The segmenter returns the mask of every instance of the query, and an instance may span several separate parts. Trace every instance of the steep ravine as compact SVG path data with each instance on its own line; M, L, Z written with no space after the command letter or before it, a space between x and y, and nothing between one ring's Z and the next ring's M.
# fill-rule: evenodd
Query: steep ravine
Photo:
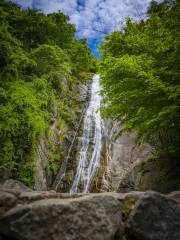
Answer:
M117 138L117 134L122 127L117 123L109 119L102 121L98 110L100 106L99 85L100 78L96 75L91 83L79 88L80 94L80 102L81 110L78 114L76 128L68 129L59 129L56 118L52 119L50 139L50 144L47 140L46 136L40 140L37 150L36 183L34 191L15 180L7 180L0 185L0 240L102 240L175 240L180 239L180 192L170 192L163 194L152 191L132 191L136 188L143 186L144 182L138 181L138 187L125 180L137 180L142 169L134 167L143 165L146 174L146 165L152 157L151 147L146 143L139 145L136 144L136 135L125 133ZM58 173L54 181L46 171L49 164L49 156L48 154L49 144L56 149L55 147L65 143L63 137L60 142L58 136L63 133L69 140L68 145L63 145L66 149L66 155L61 162ZM149 172L153 172L153 165ZM134 169L137 169L136 174L134 175ZM133 179L132 175L138 177ZM51 190L43 191L49 188Z
M68 146L66 146L66 150L67 154L66 155L62 161L62 163L54 180L52 185L52 189L54 189L60 192L69 192L72 185L73 177L74 173L76 169L77 162L77 158L79 142L79 137L82 133L82 129L85 112L87 108L90 96L90 90L91 82L88 82L88 83L81 85L78 86L79 96L79 106L80 106L78 114L76 123L75 124L76 128L71 132L73 133L69 142Z
M94 75L90 84L86 87L87 91L81 93L81 99L85 98L86 100L84 105L84 109L79 120L79 124L76 132L72 141L67 157L64 161L64 166L59 172L57 176L53 185L54 189L61 191L74 193L79 192L91 192L93 180L96 178L97 172L100 167L100 161L102 149L103 125L103 120L101 119L100 112L101 97L99 93L100 89L100 79L99 75ZM68 184L66 185L67 180Z
M100 113L98 110L100 106L99 86L92 80L91 82L79 88L80 92L81 111L77 125L77 129L73 133L70 143L67 150L67 155L64 159L52 187L59 192L92 192L125 191L125 192L133 190L156 190L164 192L172 191L178 189L180 185L178 175L172 168L173 167L165 163L168 162L162 159L162 161L157 168L158 162L152 161L153 155L152 149L150 145L142 141L140 145L136 143L136 133L124 133L119 136L118 134L122 128L120 124L110 119L100 119ZM47 163L46 155L44 155L42 164ZM168 172L168 176L166 180L164 174ZM42 171L38 171L39 176L42 176ZM152 162L150 167L148 167L148 161ZM146 164L145 171L141 166ZM44 181L42 177L41 185L42 185ZM40 188L41 190L47 188Z
M80 97L84 104L84 110L81 115L78 128L74 135L72 142L69 148L68 155L65 159L55 180L53 186L53 188L61 192L89 192L115 191L118 189L119 183L127 171L137 162L143 159L147 159L151 154L151 149L148 144L142 143L140 146L135 144L135 134L124 134L120 137L116 137L121 128L119 124L110 120L105 120L101 119L99 110L100 108L100 102L101 98L99 94L100 88L100 78L98 75L94 75L92 81L89 85L83 86L83 91L81 91Z
M91 184L92 180L96 175L98 169L100 165L100 161L102 146L103 122L100 113L101 97L99 93L100 89L100 75L94 75L92 81L90 96L89 103L87 109L85 113L83 127L83 134L80 140L78 152L78 162L72 186L70 190L71 193L75 193L80 192L86 193L90 191Z
M100 100L101 98L99 94L100 88L100 79L98 75L95 75L91 83L87 86L85 91L81 92L81 97L84 101L84 112L83 110L79 121L79 125L68 151L68 156L65 158L61 168L53 184L53 188L61 192L89 192L115 191L118 189L119 183L127 171L137 162L141 160L146 159L151 155L151 149L149 145L144 143L140 145L136 145L135 134L124 134L120 137L116 137L121 128L119 124L110 120L102 120L100 116Z
M33 187L37 190L45 190L49 189L56 188L57 182L59 185L59 178L63 179L59 188L64 192L69 190L69 186L70 176L68 179L67 175L72 169L73 161L75 160L73 156L77 150L76 148L77 140L77 135L79 132L81 127L81 123L83 119L83 112L86 108L88 101L89 83L86 84L80 84L75 86L72 90L73 95L76 96L78 108L74 109L73 110L73 106L69 111L74 120L73 124L66 125L58 123L61 121L61 116L59 116L55 113L50 123L50 129L48 135L46 134L40 139L36 149L35 186ZM51 172L55 166L56 176L52 176ZM58 157L54 163L55 153Z

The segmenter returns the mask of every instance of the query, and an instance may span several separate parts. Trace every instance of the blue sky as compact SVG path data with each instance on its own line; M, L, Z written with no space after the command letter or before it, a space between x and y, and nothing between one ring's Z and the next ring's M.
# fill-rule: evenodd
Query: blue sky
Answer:
M70 17L71 22L76 25L78 38L87 38L89 45L96 57L98 54L97 46L102 40L105 35L110 33L114 30L122 27L125 18L130 17L137 19L146 17L145 13L148 5L152 0L12 0L19 4L23 7L28 7L40 9L45 13L56 12L60 10Z

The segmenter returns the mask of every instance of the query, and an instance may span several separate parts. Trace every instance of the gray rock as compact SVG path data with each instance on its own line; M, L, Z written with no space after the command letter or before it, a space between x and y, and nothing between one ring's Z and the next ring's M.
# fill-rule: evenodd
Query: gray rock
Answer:
M14 207L17 202L17 199L15 195L7 192L0 191L0 217L2 217L7 211L13 207Z
M46 199L53 199L57 198L64 199L72 198L76 198L81 197L86 195L79 193L75 194L65 193L58 193L52 190L50 191L39 191L25 192L21 192L18 197L19 202L24 203L28 203L39 200Z
M0 208L9 208L13 207L16 203L17 199L15 195L7 192L0 191Z
M33 190L29 188L19 181L17 180L11 179L6 180L3 184L2 182L0 185L0 188L3 189L11 190L19 192L17 191L31 191Z
M123 233L123 226L121 220L121 213L119 201L114 196L97 194L98 195L88 195L80 198L64 199L51 199L41 200L20 207L16 207L7 212L0 221L0 233L12 237L25 240L59 240L57 239L66 240L112 240L116 237L117 240L121 239L119 233Z
M43 199L56 198L58 197L55 191L35 191L31 192L21 192L18 198L19 200L19 201L23 202L27 202L27 203Z
M44 135L43 137L41 137L37 145L36 150L36 156L35 163L36 161L35 170L35 186L34 186L36 190L47 190L47 181L45 173L45 170L48 164L48 147L49 149L48 141ZM56 131L56 118L53 118L53 122L54 121L51 125L50 129L51 133L51 135L55 135ZM52 140L51 138L51 141L53 144Z
M71 193L57 193L56 196L57 194L57 198L65 199L70 198L76 198L85 196L85 194L81 193L69 194Z
M132 212L127 223L127 232L130 238L141 240L161 240L159 239L168 240L176 240L180 239L180 203L177 202L165 196L153 191L147 191L143 196L138 202L135 208Z
M170 198L176 201L180 202L180 191L175 191L168 194L169 199Z
M109 185L109 191L117 191L120 183L124 177L125 174L133 167L135 163L139 162L141 160L149 158L152 154L151 151L151 147L147 143L143 142L137 145L136 140L136 133L131 133L125 132L121 135L118 136L118 133L122 130L123 126L116 121L112 121L112 119L106 119L104 122L105 126L104 128L105 133L105 137L107 144L106 151L107 151L106 155L108 160L107 163L106 170L104 174L103 183L103 187L105 185ZM130 191L135 190L130 188Z
M167 194L168 193L174 191L180 190L180 165L178 160L174 160L162 158L149 158L149 159L137 162L124 176L120 182L118 192L126 192L134 190L137 191L144 191L151 190Z

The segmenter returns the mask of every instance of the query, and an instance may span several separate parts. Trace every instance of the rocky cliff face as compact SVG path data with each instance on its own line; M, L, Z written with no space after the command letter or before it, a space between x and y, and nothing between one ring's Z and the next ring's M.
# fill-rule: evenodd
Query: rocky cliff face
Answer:
M47 190L47 180L45 174L45 168L47 167L48 163L48 147L47 140L44 136L44 138L41 138L37 147L37 156L36 160L35 175L35 189L38 190Z
M100 190L107 191L116 191L118 188L120 182L123 178L126 173L129 169L133 168L134 164L142 160L149 158L151 155L151 148L147 143L142 143L139 145L136 144L136 136L134 133L128 134L130 133L125 133L118 137L117 138L118 134L121 129L120 124L111 120L105 120L105 132L104 136L106 148L105 148L103 153L106 157L106 165L104 173L102 179L102 189Z
M180 181L178 175L177 164L174 165L166 160L152 161L152 148L146 143L136 144L136 137L135 133L125 133L120 136L118 134L122 127L116 122L109 119L104 121L103 138L103 143L101 157L101 163L96 176L91 185L90 192L100 192L117 191L124 192L134 190L156 190L162 192L166 192L180 189ZM84 113L83 109L86 109L88 104L90 88L90 84L82 85L72 91L79 92L79 110L74 113L72 109L72 114L77 116L74 125L69 128L66 128L58 126L58 118L56 117L52 118L49 141L47 137L40 139L37 149L37 156L35 190L46 190L52 186L54 178L52 176L49 169L54 167L52 160L50 159L49 152L57 154L63 150L64 154L57 159L56 168L58 167L59 174L56 179L56 184L52 187L60 192L69 192L72 184L77 164L77 157L81 139Z
M78 90L79 96L78 102L79 108L78 112L76 112L77 118L75 124L74 122L75 128L70 130L68 133L70 137L69 139L69 143L66 147L66 154L60 167L57 175L53 184L53 189L55 189L60 192L69 192L72 185L74 175L76 170L77 162L77 154L79 149L80 141L80 137L82 134L82 128L85 111L86 107L87 107L89 99L90 83L86 83L88 84L79 85L76 89L77 92Z
M153 190L165 193L172 191L180 190L180 177L179 173L180 169L180 165L179 160L156 157L152 158L147 159L149 160L137 162L124 176L121 182L120 183L118 190L120 192L128 192L133 190L140 191Z
M64 192L69 191L70 186L72 179L72 173L74 166L74 161L76 160L77 142L76 136L79 129L79 122L82 117L82 113L88 101L88 94L89 84L81 85L76 86L72 89L72 93L74 96L78 96L77 101L78 109L69 109L70 115L73 117L74 121L72 125L71 124L67 126L59 123L62 117L57 114L58 109L54 109L54 115L51 119L49 132L42 137L39 141L36 151L35 180L35 186L34 186L36 190L46 190L53 187L53 183L55 179L55 175L59 173L57 180L62 176L61 185L58 186L60 191Z
M121 129L120 125L118 123L111 120L105 120L104 137L104 145L102 150L101 161L101 165L98 172L96 179L94 181L92 188L92 192L102 192L115 191L119 192L142 191L152 190L157 191L163 193L167 193L173 191L180 190L180 178L179 174L180 168L180 164L178 159L168 159L167 156L161 157L157 157L153 156L153 152L151 146L143 142L137 146L136 141L136 137L135 133L125 133L120 136L117 135Z

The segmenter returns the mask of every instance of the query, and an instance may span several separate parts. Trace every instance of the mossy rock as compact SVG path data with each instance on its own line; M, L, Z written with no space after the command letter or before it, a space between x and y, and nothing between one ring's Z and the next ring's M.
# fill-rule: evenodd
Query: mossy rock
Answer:
M123 191L127 192L131 190L142 191L153 190L158 191L164 193L166 193L177 190L180 190L180 177L179 173L180 169L180 165L177 160L170 160L166 158L162 158L159 157L155 158L151 158L145 161L143 161L139 163L132 169L127 174L121 182L119 188L119 192Z
M134 208L137 200L135 198L131 197L127 197L125 201L122 203L123 215L123 219L124 221L127 220L128 217L130 213Z

